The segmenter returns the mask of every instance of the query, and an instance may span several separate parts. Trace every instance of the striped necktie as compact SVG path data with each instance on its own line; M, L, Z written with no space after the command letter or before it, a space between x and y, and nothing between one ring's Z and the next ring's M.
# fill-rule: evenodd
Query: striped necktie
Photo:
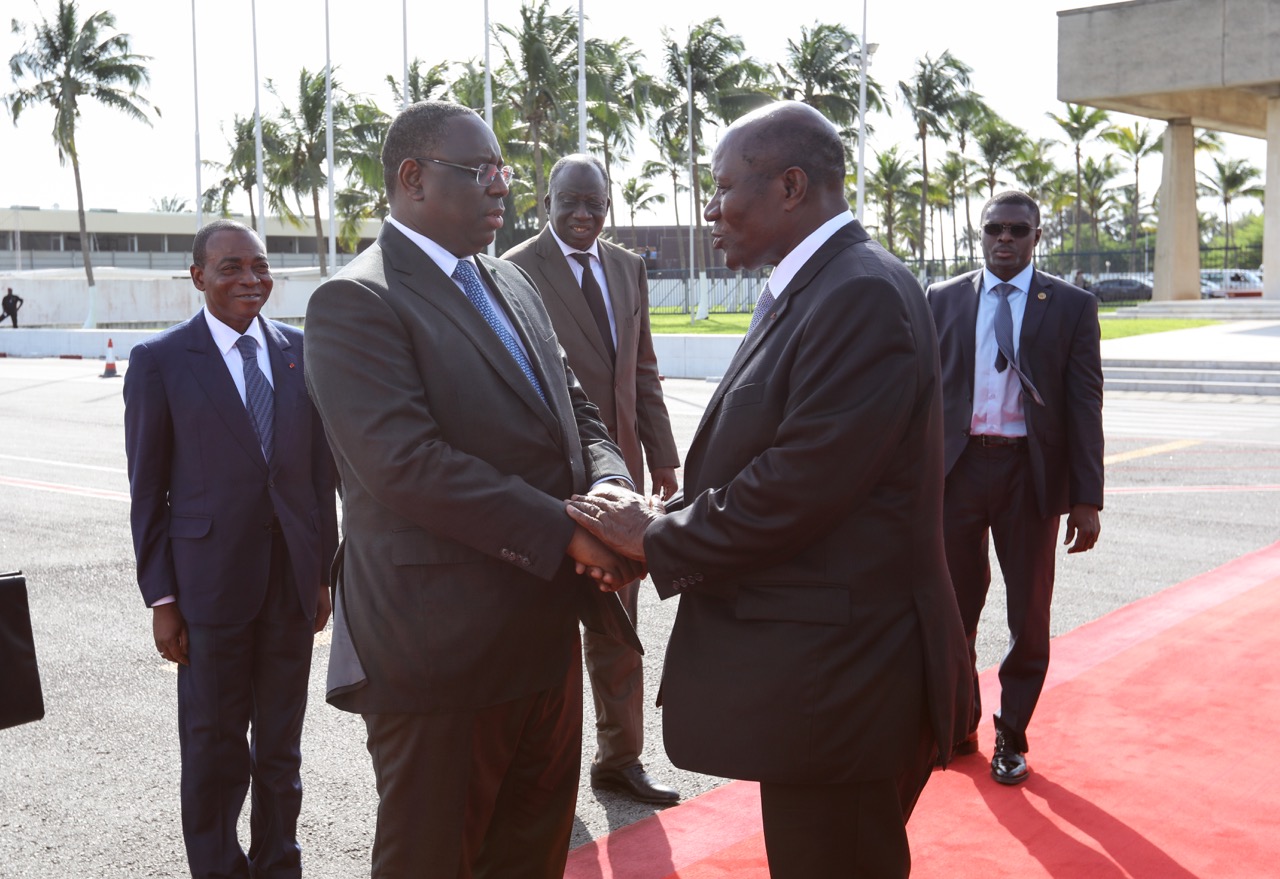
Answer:
M255 338L243 334L235 343L241 354L245 387L246 405L266 459L270 461L274 448L274 397L272 388L258 364L258 344Z

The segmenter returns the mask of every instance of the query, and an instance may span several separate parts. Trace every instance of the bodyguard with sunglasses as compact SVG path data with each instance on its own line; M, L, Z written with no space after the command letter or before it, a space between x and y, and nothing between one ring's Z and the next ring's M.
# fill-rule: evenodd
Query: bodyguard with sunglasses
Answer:
M388 129L382 156L391 216L373 245L312 294L306 315L306 381L330 439L343 487L343 541L335 567L335 612L327 697L337 708L362 714L380 800L371 863L374 879L456 879L461 876L558 879L564 871L576 800L581 752L582 682L578 619L640 649L620 602L578 572L591 568L617 587L639 574L570 520L564 499L627 474L625 462L565 361L542 301L525 273L513 264L480 256L502 226L510 176L494 134L474 112L457 104L423 101L403 109Z
M994 780L1011 786L1027 779L1028 725L1044 683L1049 660L1050 614L1060 516L1067 514L1064 542L1070 553L1088 551L1098 539L1103 495L1102 377L1097 301L1089 292L1033 269L1033 252L1041 236L1039 206L1023 192L1005 191L988 200L982 215L983 268L932 286L926 293L938 332L942 365L946 472L944 523L947 560L974 662L974 701L969 738L957 744L956 755L977 753L981 709L974 647L978 624L990 583L989 542L993 539L1006 585L1009 646L998 671L1001 689L991 770Z

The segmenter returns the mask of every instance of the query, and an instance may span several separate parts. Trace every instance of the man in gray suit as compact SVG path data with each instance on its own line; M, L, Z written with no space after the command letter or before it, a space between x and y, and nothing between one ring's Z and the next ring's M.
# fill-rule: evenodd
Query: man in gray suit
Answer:
M656 504L574 499L573 517L631 558L646 559L660 597L681 596L662 679L664 743L674 764L707 774L760 781L765 843L772 879L848 876L906 877L910 861L905 825L941 747L944 763L970 703L966 650L956 601L946 573L942 536L942 405L936 341L921 289L903 265L869 239L844 198L844 147L835 127L810 106L781 101L746 115L726 131L711 160L716 191L704 213L728 268L774 267L747 334L710 401L686 457L684 490L661 516Z
M316 291L307 309L307 381L333 447L343 489L343 522L328 700L364 717L380 800L371 874L377 879L465 876L542 879L561 876L567 856L580 764L582 683L578 621L606 628L640 648L616 596L596 587L584 570L617 588L637 574L565 515L563 499L596 485L627 480L625 462L563 359L549 318L527 276L511 263L479 257L501 227L510 176L493 133L472 110L446 102L422 102L403 109L389 127L382 155L391 216L375 244Z
M650 329L647 275L642 259L624 249L599 239L610 204L608 179L603 165L593 157L576 153L558 160L551 170L546 205L551 220L539 234L502 255L526 270L536 284L573 371L623 453L633 483L643 493L646 455L655 494L665 499L675 494L678 454L663 398ZM675 789L652 778L639 759L643 748L644 672L641 657L622 642L588 631L584 636L585 657L596 709L597 751L590 772L592 786L617 790L641 802L671 804L680 798ZM633 622L637 620L639 580L626 585L619 593Z

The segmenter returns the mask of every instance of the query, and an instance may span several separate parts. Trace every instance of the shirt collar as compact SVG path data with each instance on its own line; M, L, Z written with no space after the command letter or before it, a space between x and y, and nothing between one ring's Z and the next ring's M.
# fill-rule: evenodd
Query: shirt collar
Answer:
M403 233L406 237L423 251L448 277L452 278L458 262L464 259L475 266L474 257L458 258L433 240L410 228L393 217L388 215L386 221Z
M1034 270L1034 263L1030 263L1021 271L1009 281L1004 281L993 274L985 266L982 271L983 286L982 291L993 290L996 284L1007 283L1013 285L1017 291L1025 294L1029 291Z
M598 248L598 238L592 241L591 246L584 250L579 250L568 245L560 239L552 226L548 224L547 228L567 258L571 258L573 254L582 253L587 253L593 256L598 260L600 259Z
M211 334L218 349L225 357L241 337L241 334L212 315L206 306L202 311ZM266 342L259 318L255 318L243 335L254 338L260 347L265 350Z
M768 281L769 289L775 297L781 294L810 257L831 237L839 230L854 220L853 212L847 209L830 219L816 229L782 259L773 270Z

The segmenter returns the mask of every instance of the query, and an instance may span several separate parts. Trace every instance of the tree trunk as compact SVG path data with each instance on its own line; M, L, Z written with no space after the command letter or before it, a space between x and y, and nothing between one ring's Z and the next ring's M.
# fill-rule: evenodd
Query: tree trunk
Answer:
M608 182L608 190L607 194L609 207L609 221L612 239L616 243L618 239L613 194L613 184L611 172L611 158L607 140L604 134L602 134L602 145L606 178Z
M537 122L531 122L530 129L531 138L533 143L533 165L535 188L535 203L537 219L539 228L547 224L547 212L544 204L545 188L543 177L543 169L542 146L540 139L540 128Z
M1073 250L1077 262L1080 248L1082 179L1080 143L1077 143L1075 151L1076 171L1075 214L1075 234L1073 242Z
M923 266L924 252L924 244L927 236L928 218L927 200L928 192L927 147L927 130L926 126L921 126L919 132L921 143L921 154L922 171L920 221L920 232L919 236L921 261Z
M314 186L311 191L313 204L313 214L316 233L317 251L319 258L320 273L322 278L328 276L327 255L327 247L319 213L319 191ZM330 222L334 221L330 217Z
M84 328L96 328L96 310L95 281L92 266L90 240L88 235L80 171L77 153L73 147L70 151L76 188L79 227L81 248L88 288L88 296L87 313Z

